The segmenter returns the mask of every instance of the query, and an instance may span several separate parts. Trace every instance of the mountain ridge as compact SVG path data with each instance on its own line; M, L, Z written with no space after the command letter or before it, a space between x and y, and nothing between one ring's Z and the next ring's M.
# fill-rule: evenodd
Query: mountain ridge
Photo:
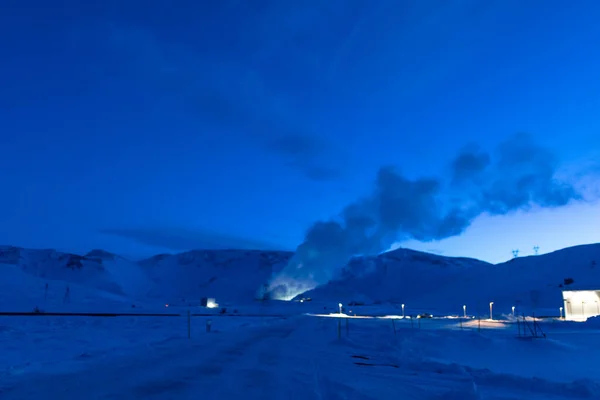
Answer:
M560 292L565 287L578 287L585 283L600 284L600 268L595 267L600 260L600 244L587 244L570 247L541 255L518 257L503 263L494 264L468 257L451 257L414 250L401 248L372 256L358 256L351 259L336 278L298 296L327 302L406 303L417 304L426 308L439 308L443 304L454 310L464 303L478 304L481 309L491 300L504 307L514 304L529 306L560 306ZM171 254L158 254L136 262L104 250L95 249L81 255L48 249L30 249L13 246L0 246L0 280L6 288L3 303L10 303L15 297L23 299L29 304L39 303L43 282L52 282L52 287L72 286L83 292L89 289L91 300L97 293L121 299L123 303L155 302L180 302L186 304L198 304L200 297L214 297L233 304L254 301L271 278L282 271L292 257L293 252L237 249L195 250ZM38 289L17 290L19 286L30 288ZM28 297L27 290L37 292Z

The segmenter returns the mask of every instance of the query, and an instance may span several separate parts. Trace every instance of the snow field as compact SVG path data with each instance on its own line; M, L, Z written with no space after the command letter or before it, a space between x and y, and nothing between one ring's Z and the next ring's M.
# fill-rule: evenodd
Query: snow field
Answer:
M284 319L231 317L213 318L213 332L206 334L204 318L193 319L192 339L188 341L185 318L160 318L159 323L149 318L130 318L125 325L116 319L98 318L109 322L47 322L50 326L70 332L57 341L46 344L48 361L59 352L66 351L75 358L43 368L25 370L8 376L0 394L3 399L35 398L43 393L45 398L134 399L214 399L242 397L246 399L457 399L537 399L598 398L600 391L595 381L600 371L587 361L600 355L595 346L600 336L594 329L567 330L547 328L548 339L516 339L514 325L504 323L494 327L457 329L453 320L424 320L421 329L410 327L406 321L396 321L396 334L390 319L348 319L348 331L345 319L300 315ZM29 327L29 346L33 354L43 344L48 328L38 327L37 341L33 325ZM81 352L94 341L91 332L98 338L113 335L111 344ZM37 320L51 317L29 318L35 326ZM143 343L140 338L140 330L144 330Z

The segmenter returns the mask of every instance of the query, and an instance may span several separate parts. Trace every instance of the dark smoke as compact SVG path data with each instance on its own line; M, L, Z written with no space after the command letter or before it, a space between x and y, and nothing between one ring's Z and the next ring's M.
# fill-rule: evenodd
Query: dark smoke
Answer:
M431 178L409 179L391 167L382 167L377 176L373 193L369 196L348 205L335 220L316 222L306 233L305 239L284 271L272 281L271 288L283 294L287 291L287 297L329 281L352 256L359 254L375 254L387 250L393 242L413 239L424 242L439 240L462 234L471 224L475 218L482 214L501 215L536 205L544 207L558 207L582 198L576 189L570 184L556 180L555 175L559 165L557 158L548 150L535 144L528 135L518 134L501 143L492 155L472 146L465 147L450 164L451 174L449 182Z

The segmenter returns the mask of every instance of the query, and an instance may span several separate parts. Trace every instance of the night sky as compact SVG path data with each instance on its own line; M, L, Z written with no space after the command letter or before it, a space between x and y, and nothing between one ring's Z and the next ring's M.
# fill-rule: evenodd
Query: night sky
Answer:
M510 259L513 248L530 255L537 244L542 253L577 244L600 242L600 205L595 203L600 141L600 3L592 0L572 3L555 0L369 1L343 0L313 1L91 1L3 0L0 15L0 244L81 252L102 248L132 257L199 248L251 248L296 249L313 223L334 217L343 227L349 221L339 216L350 204L373 208L359 210L360 216L378 214L363 233L383 232L376 245L343 250L377 252L393 243L446 255L468 256L494 262ZM419 184L419 178L435 178L437 206L412 191L398 206L411 216L383 213L378 190L384 184L396 198L404 186L400 177L414 183L409 190L432 189ZM419 216L438 206L445 217L456 204L462 209L476 203L460 226L440 226L431 214L423 223ZM483 159L492 167L468 185L457 184L472 162ZM537 192L508 206L506 200L531 189L521 183L533 182ZM511 182L526 166L531 176ZM471 195L477 184L487 190Z

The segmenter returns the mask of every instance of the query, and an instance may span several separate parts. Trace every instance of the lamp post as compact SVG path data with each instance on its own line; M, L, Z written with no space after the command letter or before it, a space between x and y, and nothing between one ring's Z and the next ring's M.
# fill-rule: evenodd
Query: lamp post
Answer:
M405 304L401 304L402 312L402 317L404 320L405 316Z
M463 310L464 318L467 318L466 311L466 305L463 305Z
M342 305L343 307L342 303L337 304L339 305L339 313L342 314Z
M515 314L515 306L512 306L512 315L514 318Z
M561 320L563 317L563 307L560 307L559 309L559 313Z
M492 310L493 312L493 306L494 302L490 302L489 304L490 308L490 320L493 320L493 315Z

